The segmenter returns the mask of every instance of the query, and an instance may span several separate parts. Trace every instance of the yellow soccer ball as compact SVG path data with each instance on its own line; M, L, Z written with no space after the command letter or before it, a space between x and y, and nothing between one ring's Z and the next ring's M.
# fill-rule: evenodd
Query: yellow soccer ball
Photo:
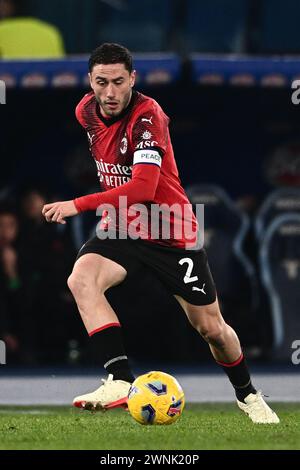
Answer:
M146 425L164 425L174 423L181 415L184 407L185 401L184 393L178 381L172 376L166 373L158 371L153 371L146 374L139 376L133 383L129 391L128 398L128 406L130 414L138 423Z

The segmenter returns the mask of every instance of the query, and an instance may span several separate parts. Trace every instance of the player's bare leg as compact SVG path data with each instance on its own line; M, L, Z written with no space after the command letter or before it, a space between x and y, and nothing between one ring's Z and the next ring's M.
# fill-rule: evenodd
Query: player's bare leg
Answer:
M124 349L121 333L121 326L117 316L105 297L106 290L122 282L127 274L126 270L121 266L113 261L93 253L88 253L78 259L68 280L69 287L73 294L86 329L91 339L99 352L99 358L109 375L108 380L94 392L83 395L75 398L73 402L75 406L86 409L96 409L111 408L119 406L126 406L128 393L131 383L134 379L128 363L128 359Z
M217 363L222 366L233 386L237 397L238 406L256 423L278 423L279 420L277 416L264 401L261 393L256 391L251 382L251 379L244 358L239 340L234 330L227 324L223 318L219 308L218 300L209 305L202 306L198 306L190 304L179 296L175 296L185 312L191 324L201 335L206 340Z
M68 280L68 285L76 301L79 312L86 328L88 334L97 329L102 327L107 324L119 322L118 317L106 299L105 293L109 288L119 284L125 279L127 274L125 269L115 262L97 254L92 253L88 253L77 260L74 266L73 271Z
M204 306L197 306L190 304L182 299L181 297L175 296L184 310L191 324L201 335L208 343L215 360L219 362L229 363L233 363L241 356L242 352L239 340L235 332L224 320L221 314L217 300L212 304Z

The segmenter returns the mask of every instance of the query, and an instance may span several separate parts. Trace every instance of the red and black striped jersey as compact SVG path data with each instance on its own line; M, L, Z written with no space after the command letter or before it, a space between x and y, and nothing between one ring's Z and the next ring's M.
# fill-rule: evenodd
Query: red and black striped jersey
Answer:
M100 205L109 204L115 207L119 218L113 222L120 230L125 228L119 221L126 219L126 230L135 229L140 237L154 242L183 248L196 243L197 221L180 181L169 132L169 119L156 101L134 90L131 101L125 110L117 117L105 118L101 114L99 105L93 92L85 95L76 108L76 117L87 133L91 152L97 167L99 180L102 192L81 197L74 200L76 206L79 211L97 209ZM121 202L120 196L126 197L126 209ZM136 210L137 206L140 211L147 210L147 217ZM154 220L159 212L159 228Z

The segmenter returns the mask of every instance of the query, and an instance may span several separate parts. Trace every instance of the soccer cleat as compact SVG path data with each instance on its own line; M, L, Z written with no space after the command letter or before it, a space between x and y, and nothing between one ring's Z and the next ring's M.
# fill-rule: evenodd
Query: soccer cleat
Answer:
M73 406L87 410L95 411L104 410L115 408L122 407L127 409L127 403L128 393L131 386L131 383L120 380L113 380L113 376L114 375L110 374L107 379L102 379L103 383L96 391L74 398L73 402Z
M260 391L255 394L251 393L244 399L245 403L241 402L237 399L237 403L240 409L244 411L254 423L267 424L279 423L280 421L276 414L268 405L264 400L261 392Z

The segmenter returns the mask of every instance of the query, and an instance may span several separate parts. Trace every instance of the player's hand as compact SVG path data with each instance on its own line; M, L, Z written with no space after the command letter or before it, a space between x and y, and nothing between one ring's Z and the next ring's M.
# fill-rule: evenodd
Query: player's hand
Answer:
M73 216L78 214L78 211L72 199L69 201L58 202L47 204L43 207L42 213L48 222L56 222L62 224L66 224L65 218Z

